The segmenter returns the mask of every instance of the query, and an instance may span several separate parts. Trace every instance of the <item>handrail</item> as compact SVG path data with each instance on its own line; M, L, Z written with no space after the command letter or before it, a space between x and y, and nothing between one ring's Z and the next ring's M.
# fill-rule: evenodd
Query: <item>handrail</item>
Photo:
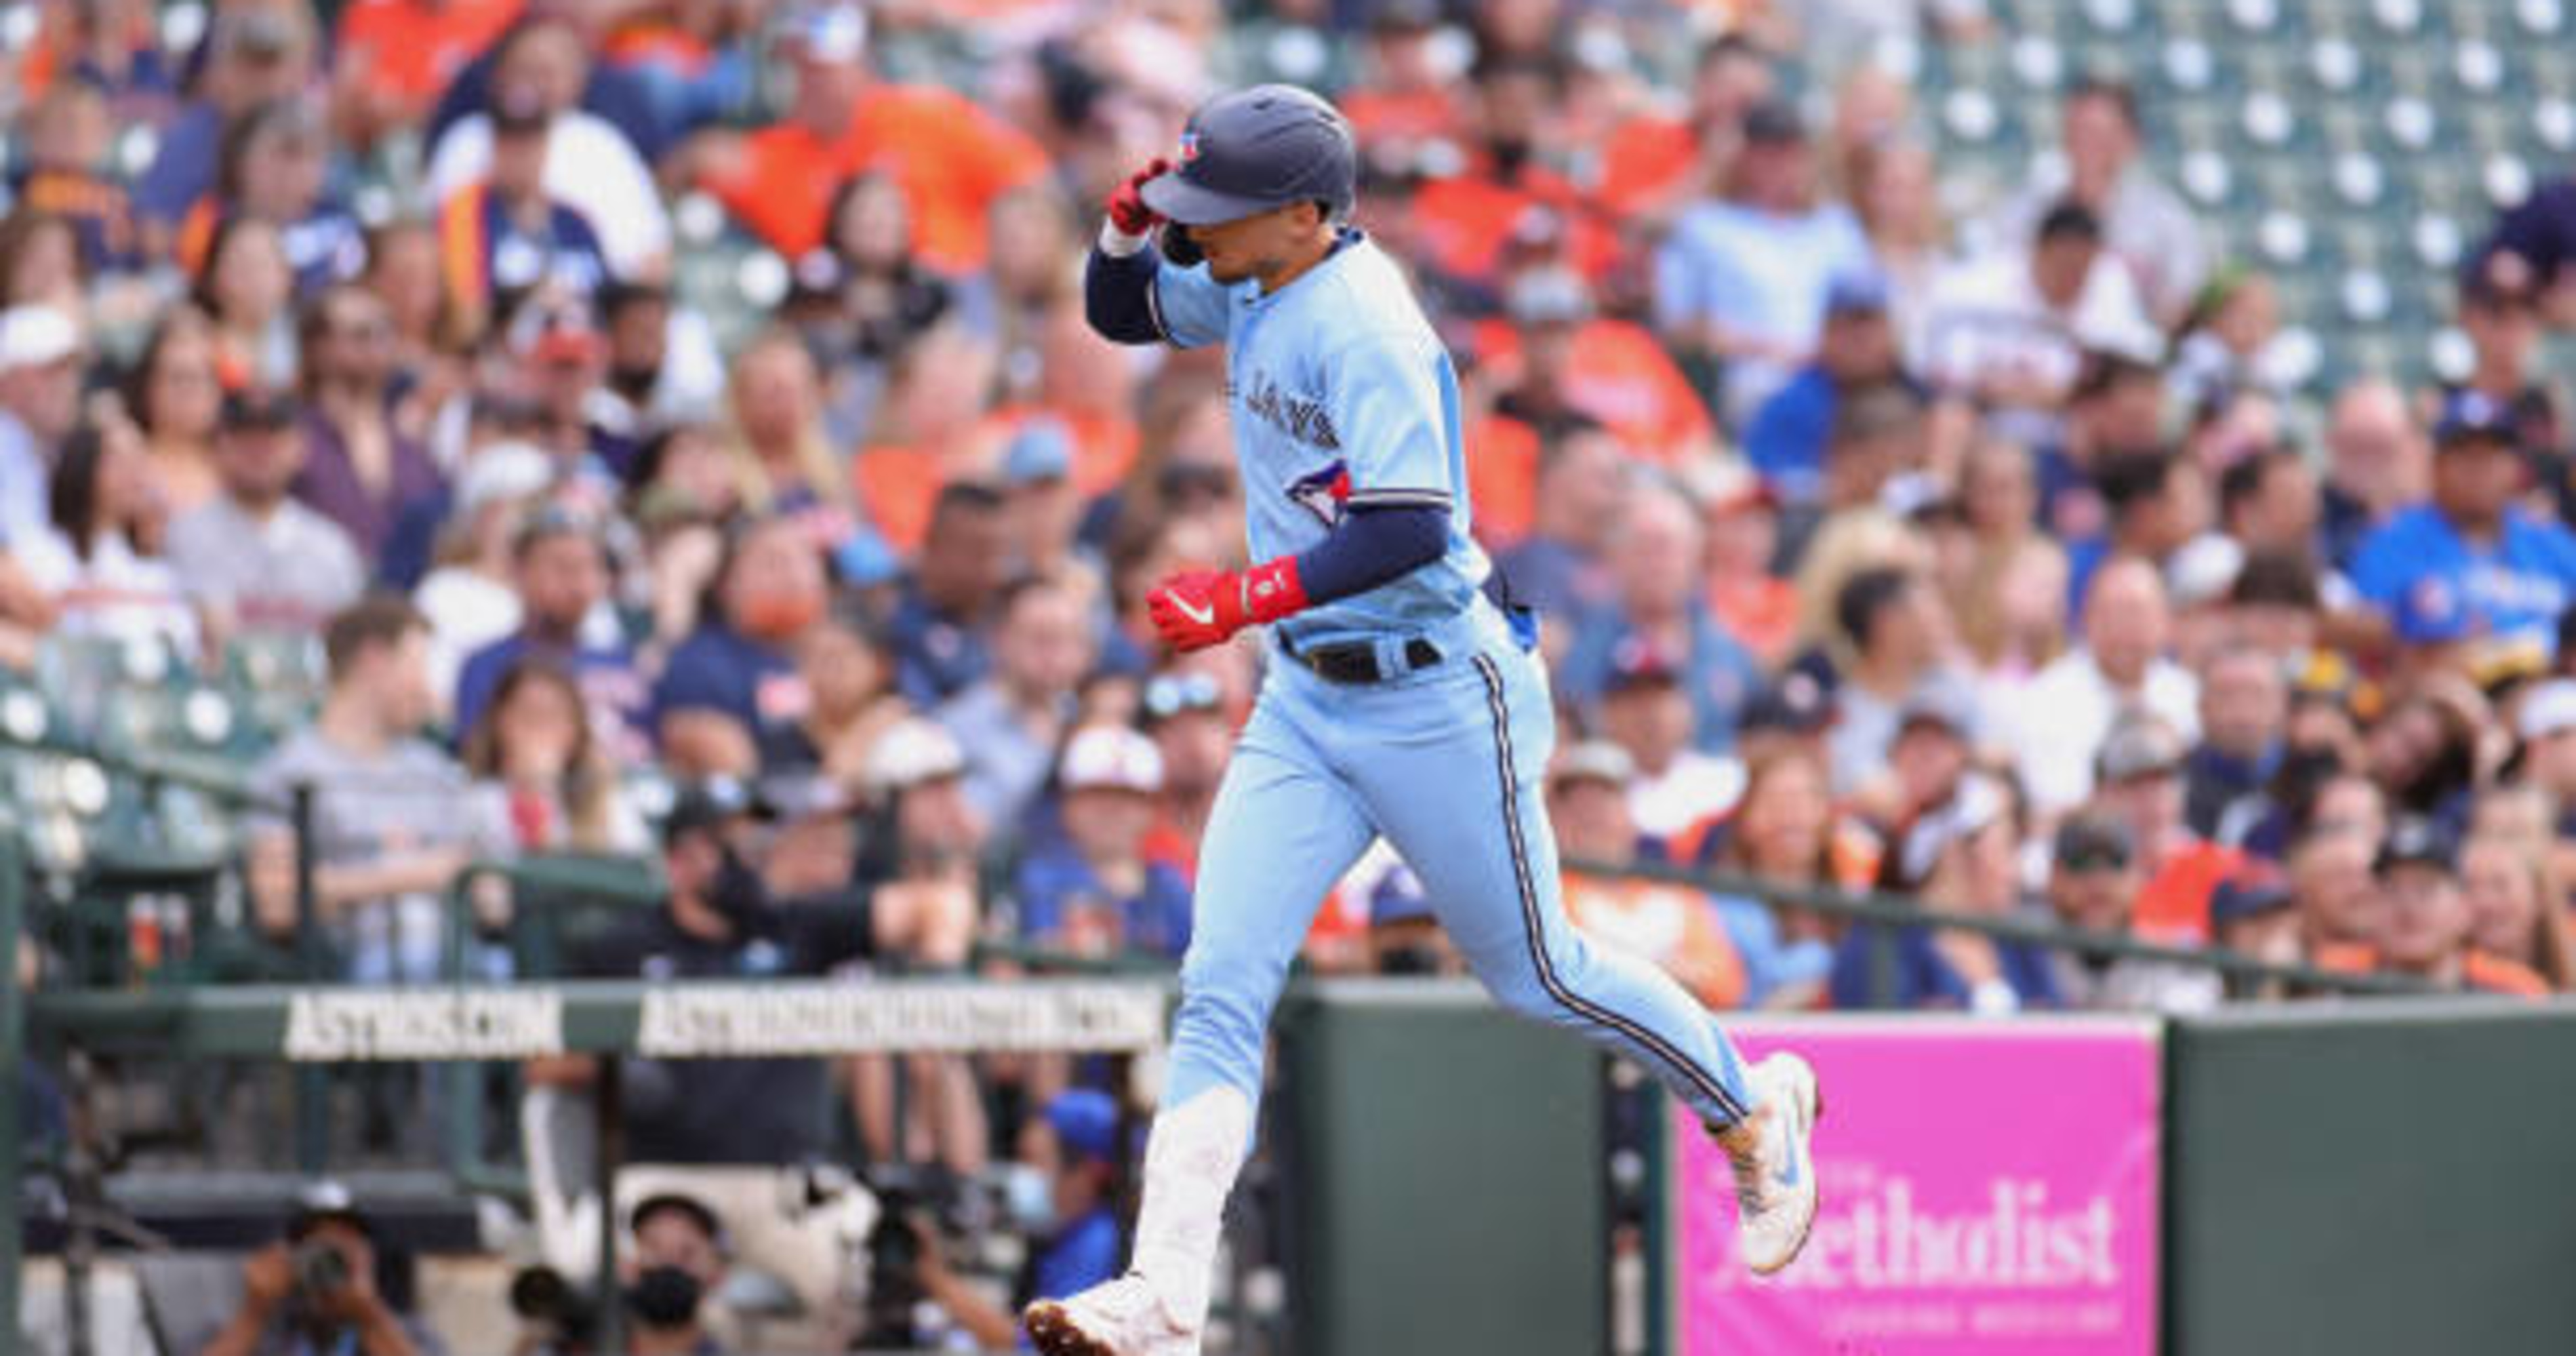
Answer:
M1983 915L1931 908L1907 896L1780 881L1755 875L1646 860L1618 864L1569 859L1567 868L1591 874L1692 886L1708 893L1747 896L1845 919L1893 927L1969 931L1993 938L2096 956L2154 961L2331 992L2364 995L2411 995L2437 992L2431 985L2407 976L2331 971L2304 964L2280 964L2216 947L2198 948L2154 942L2128 934L2081 929L2024 914Z

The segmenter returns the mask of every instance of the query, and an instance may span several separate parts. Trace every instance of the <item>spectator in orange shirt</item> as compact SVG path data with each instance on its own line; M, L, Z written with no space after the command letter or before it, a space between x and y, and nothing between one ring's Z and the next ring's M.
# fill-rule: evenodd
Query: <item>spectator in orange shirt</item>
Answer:
M1705 1006L1719 1010L1741 1005L1746 993L1745 967L1707 897L1684 886L1568 870L1564 874L1564 897L1569 920L1601 947L1659 965ZM1635 769L1625 750L1602 741L1574 744L1558 756L1547 780L1548 803L1561 855L1616 867L1636 859L1640 842L1628 808L1628 787Z
M500 36L526 6L526 0L354 0L338 14L333 68L340 124L354 145L365 147L384 131L419 124L457 74Z
M1408 159L1427 146L1453 145L1461 132L1462 116L1456 91L1460 87L1443 66L1436 41L1442 18L1437 0L1385 0L1374 8L1361 78L1337 99L1362 149L1372 155L1395 154Z
M1530 59L1501 59L1488 62L1477 73L1477 144L1461 170L1426 181L1414 200L1415 227L1432 269L1469 282L1492 283L1501 273L1505 248L1531 208L1549 208L1563 217L1573 265L1595 279L1606 272L1616 257L1616 238L1594 217L1576 187L1551 163L1559 149L1551 143L1549 122L1561 94L1562 78L1553 63Z
M987 252L987 213L996 197L1045 173L1046 160L1034 141L958 94L938 87L877 83L866 68L867 22L863 9L845 6L819 11L806 21L793 44L795 96L783 120L748 136L731 154L720 154L702 182L738 219L784 256L800 257L821 242L833 191L843 179L873 165L887 168L903 184L915 214L918 251L925 265L959 275L981 268Z
M2407 819L2394 825L2376 867L2387 914L2380 952L2380 969L2422 979L2439 988L2539 998L2549 993L2548 983L2521 963L2473 950L2470 944L2474 919L2457 873L2458 861L2448 832L2430 820Z
M1665 222L1721 178L1739 144L1744 113L1776 96L1778 79L1768 55L1743 35L1730 33L1704 46L1696 64L1688 107L1678 116L1641 115L1628 120L1603 148L1603 166L1595 193L1605 212L1623 220Z
M2243 862L2242 853L2197 839L2185 821L2182 771L2185 749L2181 737L2157 717L2141 713L2120 718L2105 737L2096 760L2095 805L2127 826L2146 874L2134 914L2134 928L2142 935L2156 940L2204 942L2209 934L2209 903L2215 888Z
M1501 373L1516 374L1496 402L1496 412L1534 428L1543 440L1561 437L1579 419L1606 426L1644 459L1667 466L1687 464L1715 452L1714 427L1695 390L1652 334L1634 323L1597 314L1593 289L1578 271L1548 265L1522 272L1512 279L1505 297L1511 326L1493 323L1480 327L1479 356Z
M1798 599L1794 588L1772 570L1780 545L1780 506L1770 487L1741 462L1714 463L1692 485L1703 514L1709 603L1721 621L1766 667L1775 669L1789 658L1797 620Z

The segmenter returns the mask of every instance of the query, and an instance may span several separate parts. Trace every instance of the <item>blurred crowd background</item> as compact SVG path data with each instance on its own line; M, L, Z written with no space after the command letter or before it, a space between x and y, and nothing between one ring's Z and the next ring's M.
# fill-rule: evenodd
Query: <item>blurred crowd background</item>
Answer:
M1141 602L1169 569L1241 563L1243 495L1217 357L1112 347L1085 327L1078 280L1104 197L1218 88L1290 79L1340 101L1365 161L1356 224L1406 264L1462 375L1474 526L1515 596L1540 608L1562 729L1547 787L1578 922L1667 965L1711 1007L2196 1008L2301 995L2184 967L1903 929L1890 992L1870 962L1880 936L1769 901L1617 875L1636 861L1699 866L2464 990L2567 990L2576 815L2576 455L2560 386L2576 311L2576 92L2557 4L1973 0L902 0L829 8L750 0L50 0L0 9L7 209L0 231L0 725L14 739L235 768L260 799L92 784L43 759L11 765L36 862L63 872L137 844L212 851L234 866L211 905L134 914L127 978L255 975L294 935L300 827L336 972L396 984L444 975L451 886L466 863L566 853L659 862L670 901L594 928L540 967L512 944L509 891L469 890L478 974L742 975L1176 960L1189 940L1194 844L1259 677L1256 641L1181 659L1158 651ZM980 1170L1024 1152L1124 1156L1079 1090L1126 1092L1094 1068L944 1061L804 1067L680 1089L630 1132L645 1158L790 1163L820 1149L779 1088L841 1101L865 1154ZM1306 958L1319 973L1455 971L1408 871L1381 854L1322 903ZM61 936L39 932L19 965L38 984L88 982ZM348 1131L379 1150L417 1130L377 1088Z

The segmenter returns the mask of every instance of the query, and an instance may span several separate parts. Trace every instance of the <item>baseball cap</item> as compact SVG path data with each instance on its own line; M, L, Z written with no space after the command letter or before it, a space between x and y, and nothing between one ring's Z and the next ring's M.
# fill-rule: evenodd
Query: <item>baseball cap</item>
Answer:
M2491 250L2471 262L2461 273L2460 293L2463 303L2485 307L2534 304L2538 299L2540 280L2531 262L2517 251L2499 248Z
M2530 743L2576 728L2576 680L2560 678L2539 683L2523 696L2516 715L2516 733L2523 742Z
M793 30L804 58L821 64L844 65L856 62L864 56L869 36L868 18L864 9L856 5L820 5L807 11L795 21Z
M717 829L738 818L771 818L773 810L751 786L732 776L717 776L683 785L663 822L662 837L666 848L689 833Z
M1068 477L1073 457L1072 440L1063 425L1054 419L1032 419L1022 424L1013 435L1005 451L1003 462L1003 479L1008 486L1017 487L1039 482L1060 481Z
M1741 125L1744 138L1750 144L1778 144L1805 141L1809 135L1805 120L1794 105L1786 100L1772 99L1755 105L1746 111Z
M2437 450L2472 443L2484 445L2501 444L2516 451L2522 447L2522 434L2512 412L2503 402L2475 390L2462 390L2453 393L2444 401L2434 426L2433 435Z
M2374 870L2383 874L2402 866L2414 865L2429 866L2445 871L2454 869L2456 846L2449 832L2434 820L2419 816L2405 816L2393 822L2377 856Z
M1577 781L1595 781L1621 788L1628 786L1635 773L1634 759L1623 747L1605 740L1586 740L1572 744L1557 756L1549 770L1548 781L1551 786Z
M0 371L48 366L79 355L83 344L80 326L70 315L51 305L31 304L12 308L0 313Z
M2053 845L2052 860L2057 867L2072 872L2083 872L2100 869L2124 869L2135 860L2134 841L2126 825L2115 818L2099 813L2071 815L2058 829Z
M1910 696L1900 709L1897 731L1900 736L1919 729L1942 730L1961 740L1972 740L1978 723L1976 692L1963 680L1947 674L1935 677Z
M2114 784L2150 776L2170 775L2178 771L2185 755L2182 739L2167 723L2150 715L2131 715L2116 722L2106 736L2096 756L2097 777L2103 784Z
M1593 309L1591 290L1581 277L1568 269L1552 267L1531 270L1512 282L1508 297L1508 309L1513 322L1523 326L1574 325L1589 320Z
M363 1234L373 1237L373 1226L346 1185L335 1179L323 1178L306 1183L298 1189L285 1231L290 1242L300 1242L322 1224L332 1222L343 1223Z
M1791 673L1753 695L1738 720L1738 735L1761 731L1779 731L1799 735L1813 735L1831 726L1833 712L1823 686L1807 673Z
M258 388L246 388L225 394L221 408L221 427L228 429L254 429L274 431L291 427L300 413L300 405L292 395L284 391Z
M2266 915L2285 909L2291 904L2291 894L2281 870L2269 863L2254 859L2219 882L2211 895L2210 914L2214 926Z
M1780 506L1778 494L1756 469L1745 461L1708 459L1683 469L1680 478L1686 492L1705 514L1721 516L1752 510L1776 511Z
M870 753L863 770L863 782L872 793L884 794L963 774L966 764L962 750L945 728L930 720L916 717L899 720L887 729Z
M1150 738L1125 725L1094 725L1077 732L1067 746L1059 766L1058 780L1063 791L1116 790L1150 795L1161 790L1163 771L1160 751Z
M1828 284L1825 311L1828 316L1861 313L1884 313L1889 309L1891 294L1886 277L1874 269L1838 273Z
M1613 649L1610 672L1604 684L1604 695L1614 695L1646 687L1676 687L1680 681L1679 670L1658 647L1641 635L1631 634L1620 641Z
M1952 845L1994 824L2008 809L2003 791L1991 778L1978 772L1962 776L1947 800L1918 817L1902 838L1898 860L1903 882L1909 888L1923 884L1942 856Z
M2243 547L2231 537L2210 532L2192 540L2175 553L2165 567L2167 589L2174 606L2183 608L2226 602L2247 557Z
M489 445L475 453L459 475L456 491L456 513L467 519L492 503L529 497L545 490L555 478L554 460L541 450L525 442L505 441Z
M1043 1116L1068 1155L1091 1161L1114 1162L1120 1157L1118 1140L1119 1110L1114 1098L1096 1089L1076 1088L1059 1093L1045 1105Z

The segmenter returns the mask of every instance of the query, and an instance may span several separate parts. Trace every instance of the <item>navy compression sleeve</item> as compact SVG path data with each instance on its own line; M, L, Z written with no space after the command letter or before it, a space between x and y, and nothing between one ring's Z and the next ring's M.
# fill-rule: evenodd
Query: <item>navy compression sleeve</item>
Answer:
M1085 273L1086 319L1095 332L1114 342L1133 345L1161 342L1166 336L1154 312L1153 293L1161 256L1151 244L1126 257L1112 255L1095 246L1088 255Z
M1350 509L1327 538L1296 556L1296 572L1310 606L1369 591L1439 559L1447 548L1449 514L1445 508L1424 506L1389 506Z

